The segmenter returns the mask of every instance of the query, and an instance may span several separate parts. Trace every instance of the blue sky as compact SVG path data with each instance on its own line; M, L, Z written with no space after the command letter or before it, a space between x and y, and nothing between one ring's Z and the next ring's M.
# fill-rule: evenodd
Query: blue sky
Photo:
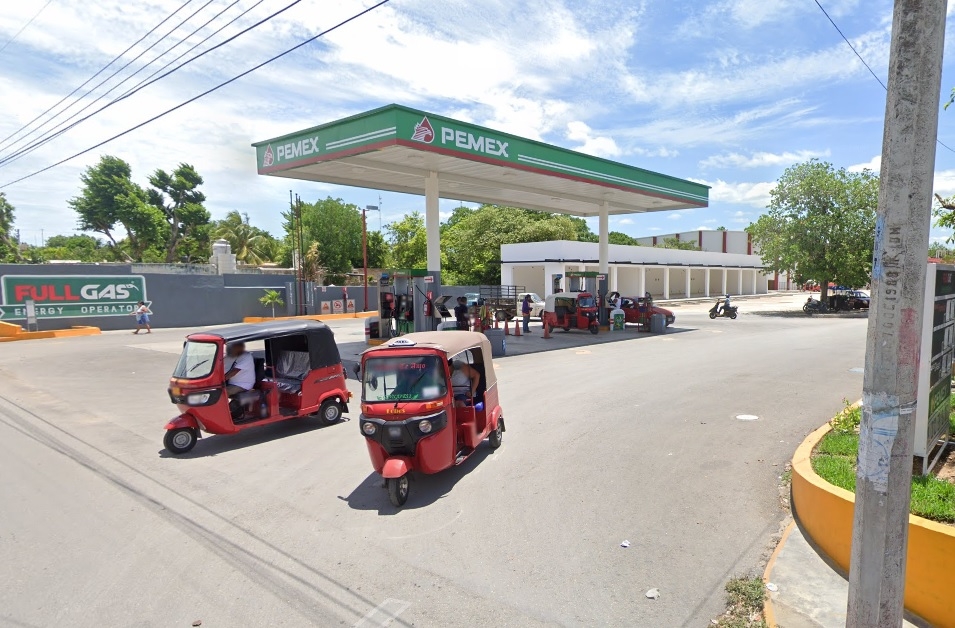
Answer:
M712 185L710 208L612 218L611 228L638 236L701 228L741 228L761 214L774 180L790 164L815 156L852 169L878 165L885 92L851 52L812 0L672 0L668 2L455 0L394 0L388 5L220 91L82 157L3 190L17 209L17 224L25 240L74 231L75 218L66 201L78 192L80 172L106 153L129 160L139 183L153 170L191 162L205 178L206 204L216 218L235 208L249 214L253 223L278 233L290 187L307 200L331 194L360 205L378 204L379 192L256 176L252 142L396 102ZM183 0L54 0L0 55L0 138L8 136L65 95L182 4ZM0 186L104 140L285 49L369 5L369 0L304 0L278 18L91 119L17 161L0 166ZM823 4L883 81L888 59L892 0L822 0ZM162 43L94 93L94 98L234 1L215 0ZM44 5L47 0L19 0L0 7L0 47ZM384 224L424 206L423 197L381 193ZM955 153L939 147L936 164L936 192L955 195ZM290 0L265 0L211 41L218 41L287 4ZM242 0L159 62L167 61L259 0ZM955 109L940 113L939 138L955 149ZM955 68L947 50L943 76L943 97L955 83ZM206 0L193 0L164 30L202 6ZM113 94L119 93L153 71L151 67ZM133 50L138 52L159 38L155 35ZM442 212L459 203L443 199Z

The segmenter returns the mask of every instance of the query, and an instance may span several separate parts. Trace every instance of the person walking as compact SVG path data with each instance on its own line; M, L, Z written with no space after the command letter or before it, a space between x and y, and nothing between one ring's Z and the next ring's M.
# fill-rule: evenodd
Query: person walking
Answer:
M137 327L133 334L137 334L144 326L147 334L151 333L151 329L149 321L149 317L152 313L144 301L138 301L138 307L131 314L136 317Z
M531 303L531 298L530 294L526 294L524 297L521 308L523 323L523 334L530 334L529 322L532 308Z

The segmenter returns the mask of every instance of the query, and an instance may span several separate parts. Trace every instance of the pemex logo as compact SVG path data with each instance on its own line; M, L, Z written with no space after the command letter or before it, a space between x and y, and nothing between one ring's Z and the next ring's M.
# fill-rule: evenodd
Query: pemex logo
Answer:
M273 165L274 161L274 157L272 148L270 144L269 144L264 154L263 159L263 167L269 167Z
M431 143L435 136L434 130L426 115L419 124L418 122L414 128L414 132L411 139L425 143Z

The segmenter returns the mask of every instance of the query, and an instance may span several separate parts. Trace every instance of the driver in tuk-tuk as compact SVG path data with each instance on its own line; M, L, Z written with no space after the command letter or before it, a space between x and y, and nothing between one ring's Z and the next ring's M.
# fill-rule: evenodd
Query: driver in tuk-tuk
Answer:
M253 389L256 383L254 360L252 354L246 352L244 343L238 342L228 346L227 353L224 363L227 395L231 398L241 393Z
M454 395L454 403L455 407L466 407L477 395L477 390L480 383L480 373L474 368L470 366L460 359L452 359L448 361L451 377L451 383Z

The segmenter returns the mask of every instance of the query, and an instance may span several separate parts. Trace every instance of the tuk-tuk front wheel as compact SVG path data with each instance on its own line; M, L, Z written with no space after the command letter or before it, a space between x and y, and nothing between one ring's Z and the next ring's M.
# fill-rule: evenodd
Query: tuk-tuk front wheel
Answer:
M599 329L598 325L594 324L589 326L589 329L590 333L595 335L599 333Z
M321 406L319 412L319 420L324 425L331 425L341 420L342 416L342 410L341 405L334 399L327 399Z
M171 454L178 455L184 454L191 450L196 444L199 437L194 428L180 428L167 431L164 437L164 446Z
M396 507L401 507L406 503L410 490L410 484L408 475L406 474L398 478L387 478L386 483L390 502Z

